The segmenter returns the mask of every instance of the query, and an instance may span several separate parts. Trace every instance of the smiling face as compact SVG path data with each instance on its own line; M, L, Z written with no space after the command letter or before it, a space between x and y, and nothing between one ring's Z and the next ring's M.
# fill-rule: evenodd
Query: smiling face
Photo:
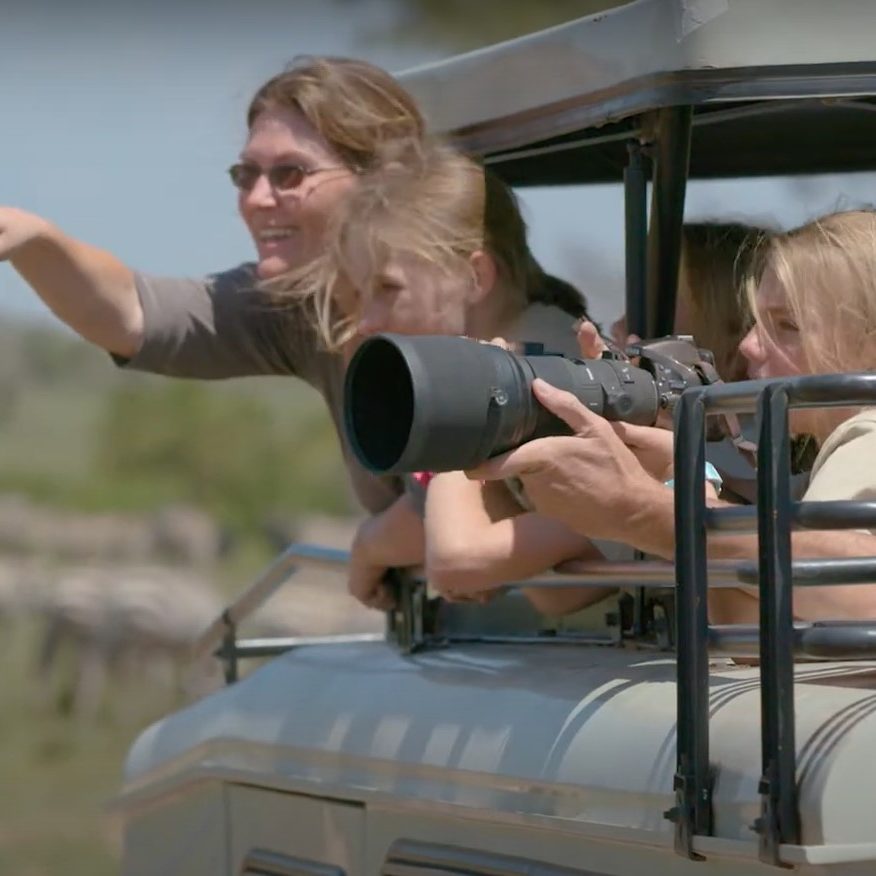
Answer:
M240 156L240 163L263 170L250 189L239 191L238 209L255 242L258 254L258 273L261 279L268 279L305 264L321 251L329 218L356 184L356 175L347 168L320 134L301 113L292 109L275 108L262 111L253 122L247 143ZM265 173L275 166L291 164L298 165L308 172L296 188L279 190L271 184Z

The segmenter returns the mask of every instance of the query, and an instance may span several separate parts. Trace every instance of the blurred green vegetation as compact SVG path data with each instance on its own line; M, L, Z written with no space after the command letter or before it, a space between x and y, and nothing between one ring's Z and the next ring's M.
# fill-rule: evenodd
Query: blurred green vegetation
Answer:
M152 510L167 502L187 502L212 513L218 520L244 535L254 532L267 515L277 513L292 515L309 512L344 514L353 510L335 431L320 396L300 381L277 377L229 381L219 384L165 379L120 372L106 356L60 331L39 327L6 327L0 334L0 437L0 491L15 491L47 503L86 510Z
M36 626L20 622L4 630L0 642L0 657L4 661L3 708L0 718L0 774L5 792L0 795L0 873L18 876L109 876L118 872L120 832L108 811L108 803L120 786L125 753L141 727L175 706L169 690L140 684L130 689L122 685L112 687L112 712L102 715L100 720L83 723L57 713L52 692L35 683Z

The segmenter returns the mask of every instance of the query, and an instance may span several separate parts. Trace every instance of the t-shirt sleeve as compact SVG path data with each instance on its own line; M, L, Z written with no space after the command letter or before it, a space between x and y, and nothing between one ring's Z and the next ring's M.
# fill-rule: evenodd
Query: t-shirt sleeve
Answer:
M804 500L811 501L853 500L864 501L876 500L876 421L862 424L856 424L846 440L833 449L816 471L804 496Z
M244 265L228 271L202 278L167 278L135 273L135 281L144 316L144 342L138 353L130 359L112 356L120 367L172 376L205 379L216 379L254 375L295 375L307 378L315 355L315 339L302 310L274 307L257 288L252 266Z

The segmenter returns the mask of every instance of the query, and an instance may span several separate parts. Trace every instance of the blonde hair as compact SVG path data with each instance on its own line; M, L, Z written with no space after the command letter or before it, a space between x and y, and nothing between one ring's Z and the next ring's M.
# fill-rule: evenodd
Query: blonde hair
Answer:
M680 273L679 299L690 307L690 330L699 346L709 350L714 354L717 371L725 381L745 379L746 364L738 349L739 344L750 326L751 318L745 293L746 282L757 254L770 233L764 228L736 222L699 222L684 224L683 231L682 269Z
M337 352L356 330L354 306L343 299L354 292L350 278L350 253L353 241L362 244L357 251L367 253L371 277L376 275L389 256L411 256L473 284L476 280L470 257L481 249L489 252L497 264L499 293L505 296L509 312L520 310L531 300L564 306L576 317L584 312L583 302L576 290L546 276L528 250L526 228L513 192L471 159L439 141L390 143L381 153L373 172L361 175L357 185L333 217L328 230L326 251L312 263L266 285L275 301L303 303L310 311L325 348ZM359 305L374 290L358 289Z
M250 129L263 112L277 108L294 109L302 113L351 170L363 171L374 167L377 154L383 144L401 138L421 139L424 135L425 122L415 100L387 71L363 61L340 57L320 57L302 56L295 59L285 71L266 82L252 98L247 113L247 124Z
M825 373L870 370L876 365L876 212L860 210L830 214L786 233L773 235L748 285L748 298L753 312L757 315L756 287L767 271L773 274L784 292L788 309L800 331L800 340L808 370L813 373ZM759 319L765 331L770 332L769 323Z

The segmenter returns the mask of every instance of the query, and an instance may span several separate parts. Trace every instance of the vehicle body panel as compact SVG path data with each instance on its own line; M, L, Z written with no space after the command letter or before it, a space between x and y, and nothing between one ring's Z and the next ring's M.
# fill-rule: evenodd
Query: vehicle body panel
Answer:
M440 813L442 818L483 818L513 826L548 827L591 837L671 849L672 827L663 814L672 804L676 714L674 661L665 655L621 649L567 646L469 646L405 656L389 645L306 647L273 660L243 680L150 727L135 744L126 766L126 787L118 805L142 806L151 796L178 792L205 776L368 806ZM876 761L862 757L876 737L876 664L798 666L796 701L804 844L820 846L867 844L876 831L873 808L860 805L876 784ZM756 848L751 826L759 812L759 680L756 668L719 664L711 676L712 754L718 776L714 799L716 837Z

